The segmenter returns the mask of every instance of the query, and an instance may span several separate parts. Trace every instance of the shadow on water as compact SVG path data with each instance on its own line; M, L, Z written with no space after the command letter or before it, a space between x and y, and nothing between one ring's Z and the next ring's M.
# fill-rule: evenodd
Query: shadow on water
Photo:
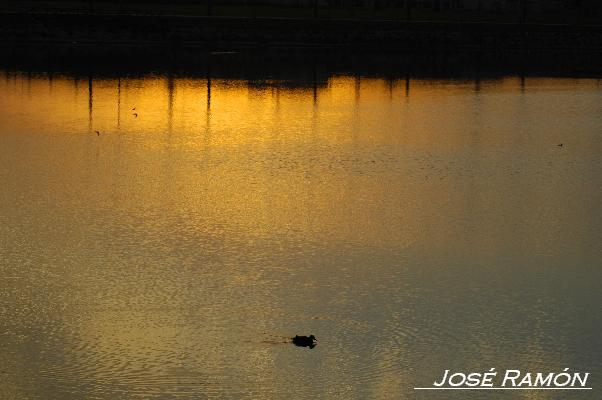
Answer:
M519 76L523 79L530 77L602 77L602 52L526 52L509 54L481 52L421 52L369 53L338 50L302 49L249 49L236 52L216 52L194 49L173 49L157 47L97 46L31 46L7 47L0 50L0 69L8 71L25 71L29 73L56 73L70 75L83 79L90 77L109 78L155 74L177 77L205 78L210 86L211 79L226 79L247 80L250 86L271 87L275 81L281 87L293 88L300 87L313 89L317 98L317 89L325 85L330 76L343 75L405 81L406 95L410 95L410 78L474 80L477 89L481 81L509 76Z

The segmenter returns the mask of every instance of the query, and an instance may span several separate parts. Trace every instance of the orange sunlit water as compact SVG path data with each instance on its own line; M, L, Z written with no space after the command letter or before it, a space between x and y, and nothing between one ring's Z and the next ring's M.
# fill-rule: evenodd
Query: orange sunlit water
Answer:
M596 291L600 205L600 87L596 80L583 80L510 77L493 81L393 80L334 75L325 82L295 87L274 80L259 84L238 80L152 76L109 79L8 73L0 82L0 227L2 242L0 309L6 314L0 362L8 371L0 385L0 398L152 397L313 398L397 398L414 396L413 387L429 385L445 368L512 368L557 370L574 365L593 372L601 365L585 355L599 350L582 345L595 342L599 329L575 310L590 310L600 302ZM311 333L318 335L319 346L310 352L287 345L287 336ZM546 393L532 398L553 399Z

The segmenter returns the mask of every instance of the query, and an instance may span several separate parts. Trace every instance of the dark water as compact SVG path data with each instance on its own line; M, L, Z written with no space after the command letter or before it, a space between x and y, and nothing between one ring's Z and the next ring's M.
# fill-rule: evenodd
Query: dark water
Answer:
M600 399L602 364L601 316L602 88L599 79L502 76L479 79L370 77L344 74L292 80L264 76L260 80L156 74L109 76L5 71L0 86L0 399L244 398L429 399ZM412 388L428 386L446 370L485 371L492 367L537 372L560 371L564 368L591 373L588 392L417 392ZM285 343L291 335L315 333L320 344L311 351Z

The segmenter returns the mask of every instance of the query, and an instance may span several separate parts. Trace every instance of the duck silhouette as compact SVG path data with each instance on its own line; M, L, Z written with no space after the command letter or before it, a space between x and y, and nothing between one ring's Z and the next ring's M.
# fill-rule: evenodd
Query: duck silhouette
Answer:
M292 343L296 345L296 346L314 348L316 345L316 339L314 335L306 336L302 336L296 335L296 336L292 338Z

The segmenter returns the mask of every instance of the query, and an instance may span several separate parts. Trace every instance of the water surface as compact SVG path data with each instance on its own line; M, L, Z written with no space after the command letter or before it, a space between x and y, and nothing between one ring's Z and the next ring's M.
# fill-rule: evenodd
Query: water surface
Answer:
M508 76L495 79L387 79L353 75L332 75L319 82L266 79L258 81L164 74L109 77L12 72L3 73L0 89L0 399L230 398L235 399L365 399L436 398L599 399L602 368L601 314L602 90L599 80ZM590 392L504 392L424 393L412 388L431 385L445 370L484 371L492 367L539 371L590 371ZM285 343L290 336L314 333L320 342L312 351Z

